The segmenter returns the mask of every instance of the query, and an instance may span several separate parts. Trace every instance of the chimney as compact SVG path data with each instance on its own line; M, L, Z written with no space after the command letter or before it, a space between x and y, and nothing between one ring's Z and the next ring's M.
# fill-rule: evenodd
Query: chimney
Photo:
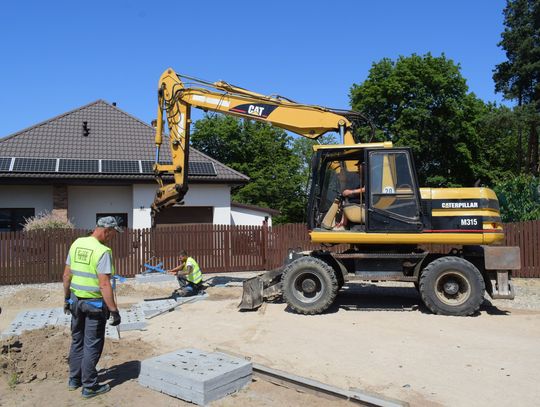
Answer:
M88 137L89 135L90 128L89 130L88 126L88 122L87 121L83 121L83 135L84 137Z
M117 104L116 103L116 102L112 102L112 106L115 106L115 108Z

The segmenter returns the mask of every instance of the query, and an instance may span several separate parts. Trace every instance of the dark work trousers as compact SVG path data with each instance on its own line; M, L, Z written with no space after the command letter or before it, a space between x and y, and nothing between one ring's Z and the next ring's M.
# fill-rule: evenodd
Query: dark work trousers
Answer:
M177 276L177 279L181 290L183 291L182 296L186 296L184 297L190 296L197 295L201 289L202 288L202 284L195 284L187 280L185 277L181 276Z
M98 378L96 366L101 356L104 344L106 317L106 309L98 310L85 303L85 300L79 300L72 295L73 304L71 305L72 319L71 323L72 341L69 357L69 361L70 379L81 380L83 387L90 388L98 385Z

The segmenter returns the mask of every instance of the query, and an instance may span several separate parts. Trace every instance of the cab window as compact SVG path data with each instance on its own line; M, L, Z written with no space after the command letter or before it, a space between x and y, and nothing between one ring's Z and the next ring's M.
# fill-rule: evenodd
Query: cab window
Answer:
M371 151L370 156L370 191L369 198L371 207L383 211L399 216L411 219L415 219L419 217L417 201L415 191L414 179L412 175L412 169L408 154L400 152Z

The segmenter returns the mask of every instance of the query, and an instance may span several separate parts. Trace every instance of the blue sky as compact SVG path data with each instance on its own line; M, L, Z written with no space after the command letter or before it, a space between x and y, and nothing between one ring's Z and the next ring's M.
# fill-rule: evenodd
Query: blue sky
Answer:
M339 108L349 108L348 93L351 85L365 80L372 63L386 57L394 59L401 55L432 53L437 56L443 53L460 65L471 91L484 100L502 102L501 96L495 94L492 73L494 66L505 59L504 52L497 46L503 27L504 0L453 0L307 1L182 1L162 2L117 0L101 1L4 1L0 6L0 105L1 111L0 138L99 99L117 103L118 107L148 123L155 118L157 82L162 72L170 65L178 72L211 81L222 80L264 94L276 93L300 102Z

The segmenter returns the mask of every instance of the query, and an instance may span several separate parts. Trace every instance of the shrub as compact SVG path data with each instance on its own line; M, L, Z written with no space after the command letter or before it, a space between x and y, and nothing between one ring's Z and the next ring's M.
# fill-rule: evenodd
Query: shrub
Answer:
M74 225L67 219L62 218L57 215L48 212L44 212L29 218L25 218L25 223L23 229L25 231L43 230L62 229L74 229Z

